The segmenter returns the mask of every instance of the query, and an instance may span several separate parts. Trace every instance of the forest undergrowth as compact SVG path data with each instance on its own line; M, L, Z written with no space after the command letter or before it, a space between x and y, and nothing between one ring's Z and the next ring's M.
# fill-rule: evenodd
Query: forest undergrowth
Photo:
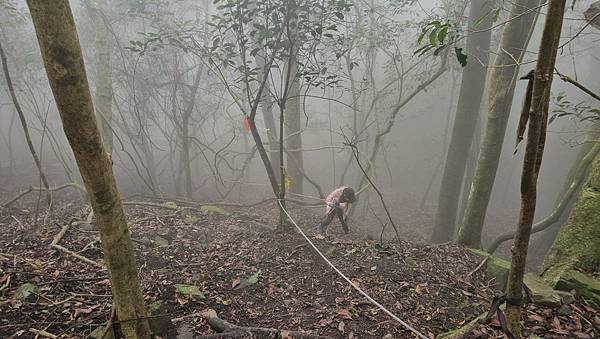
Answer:
M333 271L296 232L283 233L274 231L278 214L274 207L235 208L210 205L186 207L170 202L145 202L156 205L127 205L126 210L147 304L162 305L152 316L154 325L169 317L173 323L163 328L163 338L195 338L215 332L199 313L212 308L220 318L237 325L303 331L336 338L410 338L411 334L356 292ZM76 194L70 193L54 204L53 213L48 213L42 200L37 227L34 221L36 198L35 194L8 208L0 209L0 227L4 230L0 247L0 338L29 338L42 331L64 338L82 338L104 327L111 317L110 283L103 262L98 235L92 223L87 223L89 208L75 202ZM417 244L402 240L382 242L367 239L356 231L347 236L342 235L340 226L333 224L330 236L324 239L315 238L313 227L320 218L316 210L291 206L291 215L307 232L322 252L343 272L381 304L426 335L431 337L461 326L487 310L494 295L494 280L478 268L479 258L459 246ZM543 334L545 338L597 337L599 311L578 302L558 310L529 305L526 311L525 333ZM474 338L502 337L497 320L492 320L491 324L478 327L468 336ZM60 246L91 261L85 262L71 254L49 247L61 229L66 230L59 242Z

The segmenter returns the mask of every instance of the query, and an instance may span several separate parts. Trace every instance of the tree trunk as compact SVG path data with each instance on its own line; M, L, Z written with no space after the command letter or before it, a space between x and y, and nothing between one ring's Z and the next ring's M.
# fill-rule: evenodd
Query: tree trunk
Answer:
M600 215L598 211L600 207L600 157L597 156L593 164L592 169L583 190L581 191L573 209L570 214L565 225L563 226L544 261L544 278L551 282L556 283L562 274L567 271L575 268L590 272L597 272L600 261Z
M302 113L300 109L300 87L299 80L297 75L298 71L298 66L295 58L286 66L290 68L289 73L290 77L289 82L289 95L285 107L286 123L285 125L287 134L286 143L287 153L288 174L291 181L289 189L291 193L299 194L303 194L303 182L304 178L302 145L301 122L301 117Z
M431 241L438 243L450 241L454 236L457 211L464 175L479 114L480 106L484 91L487 71L491 32L493 17L492 13L494 5L493 0L485 0L481 1L472 1L469 17L469 32L482 31L468 35L466 46L466 51L470 58L469 62L464 69L456 114L444 170L438 201L437 211Z
M91 201L92 208L97 220L103 251L110 275L113 300L123 333L128 338L151 338L135 261L132 244L121 201L112 170L112 163L103 146L96 119L74 20L67 0L46 1L42 0L27 0L31 13L46 71L61 118L64 130L74 155Z
M30 136L29 131L25 117L15 93L12 82L7 63L7 59L1 44L0 45L0 56L2 63L3 70L9 92L14 105L19 117L23 130L25 138L31 154L38 170L42 183L47 190L47 196L46 194L47 203L50 204L51 200L51 194L49 190L49 184L42 167L41 161L38 156ZM11 165L12 163L12 155L11 157Z
M113 141L111 125L112 121L112 78L110 65L111 51L110 35L104 19L103 13L106 7L105 1L99 1L93 11L93 17L95 25L95 50L96 82L95 102L96 113L98 117L101 134L104 145L107 152L112 153Z
M274 99L270 89L270 82L267 80L264 85L265 88L263 92L263 96L261 100L261 110L263 115L264 123L266 128L269 147L270 159L275 174L278 181L280 180L279 175L279 171L275 170L275 166L280 163L279 154L279 142L277 134L277 129L273 115L273 111ZM263 70L265 66L265 60L264 53L261 49L255 58L257 65L259 80L260 83L265 75Z
M565 0L550 0L538 55L538 59L534 76L533 90L531 94L531 104L529 112L529 121L521 185L521 210L515 238L511 249L512 257L508 280L507 293L507 306L506 311L509 328L514 335L520 338L521 304L522 300L523 278L531 229L535 213L537 192L536 188L539 171L542 161L545 143L549 101L557 51L561 33L562 22L565 6Z
M519 66L529 41L538 13L535 8L540 4L540 0L517 0L512 7L509 18L514 18L507 23L503 30L500 43L489 79L488 84L489 101L488 106L488 115L483 140L479 154L476 168L458 238L458 242L472 247L480 247L483 224L496 174L514 94L515 86L519 70Z

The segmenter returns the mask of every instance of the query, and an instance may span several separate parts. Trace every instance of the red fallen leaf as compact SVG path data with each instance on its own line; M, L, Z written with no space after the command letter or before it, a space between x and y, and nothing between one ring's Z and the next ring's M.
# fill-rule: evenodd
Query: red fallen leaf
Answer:
M75 319L81 314L90 314L94 309L99 307L101 305L96 305L88 308L77 308L76 307L75 312L72 318Z
M338 314L337 314L339 318L348 320L352 320L352 318L350 314L348 309L340 309L339 311L338 309Z
M233 279L231 287L234 288L240 284L241 282L241 278L239 277L235 277L237 278Z

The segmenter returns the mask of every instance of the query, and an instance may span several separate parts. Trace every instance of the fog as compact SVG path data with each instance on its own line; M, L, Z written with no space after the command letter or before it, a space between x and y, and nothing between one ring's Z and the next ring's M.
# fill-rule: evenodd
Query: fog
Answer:
M410 98L399 110L388 135L384 135L370 175L382 193L404 238L427 242L431 233L448 144L453 124L463 69L453 52L455 46L465 48L465 39L459 39L438 55L416 55L420 30L433 19L452 22L463 37L467 35L467 13L460 2L432 1L409 2L356 0L332 33L341 35L342 42L326 41L311 52L316 63L330 68L322 74L336 81L329 86L313 85L305 78L300 78L300 129L304 177L301 188L292 180L290 197L309 203L319 202L319 191L306 178L318 184L325 195L342 184L359 189L362 173L344 139L355 137L363 166L367 166L377 134L385 129L396 106ZM251 134L245 130L242 108L250 109L241 75L200 51L200 47L215 46L214 52L225 53L221 42L215 42L217 17L224 11L211 1L106 1L100 19L108 28L112 82L112 106L113 162L121 194L126 198L143 196L209 202L253 203L272 197L273 192ZM24 1L3 1L0 16L0 38L17 96L23 109L34 146L41 159L51 187L81 181L47 81L31 19ZM523 142L513 154L519 118L527 82L518 80L483 234L484 247L497 235L515 228L520 206L520 180L524 150ZM545 218L553 209L591 124L568 116L559 118L550 124L538 186L537 221ZM4 78L0 76L0 175L1 197L7 199L27 187L41 184ZM559 49L556 68L592 89L600 87L600 32L591 28L579 32L585 24L582 14L593 1L577 1L566 13L561 41L567 45ZM85 1L71 1L93 98L97 85L95 4ZM371 188L363 190L353 214L352 227L360 232L378 234L382 226L375 216L384 216L380 200ZM546 10L543 6L519 71L519 77L534 68ZM496 6L489 58L494 59L511 3L505 2ZM573 103L599 104L574 87L555 76L552 88L553 97L562 92ZM188 124L190 149L191 195L185 193L185 171L181 166L182 124ZM270 90L281 97L286 67L278 58L271 70ZM474 148L481 142L488 109L486 92L483 97ZM411 93L436 72L445 57L448 70L412 97ZM255 122L267 150L270 145L260 107ZM355 113L363 127L357 136L353 130ZM279 128L279 107L274 106L275 127ZM186 123L184 113L190 107L190 118ZM307 66L312 57L301 55ZM153 34L162 35L162 41L154 40ZM340 58L331 57L338 51L344 52ZM551 101L550 116L557 106ZM468 56L467 63L479 62ZM197 91L192 87L199 76Z

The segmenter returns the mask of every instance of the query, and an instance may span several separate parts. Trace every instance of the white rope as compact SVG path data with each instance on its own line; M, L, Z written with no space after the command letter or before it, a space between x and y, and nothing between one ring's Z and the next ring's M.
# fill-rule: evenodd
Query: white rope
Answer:
M429 339L429 338L402 320L371 297L347 277L319 250L307 236L304 232L293 219L288 212L282 205L280 200L277 200L278 204L293 224L304 238L311 246L323 259L327 264L347 282L357 291L365 297L369 301L387 314L403 326L403 327L412 332L418 337L424 339Z

